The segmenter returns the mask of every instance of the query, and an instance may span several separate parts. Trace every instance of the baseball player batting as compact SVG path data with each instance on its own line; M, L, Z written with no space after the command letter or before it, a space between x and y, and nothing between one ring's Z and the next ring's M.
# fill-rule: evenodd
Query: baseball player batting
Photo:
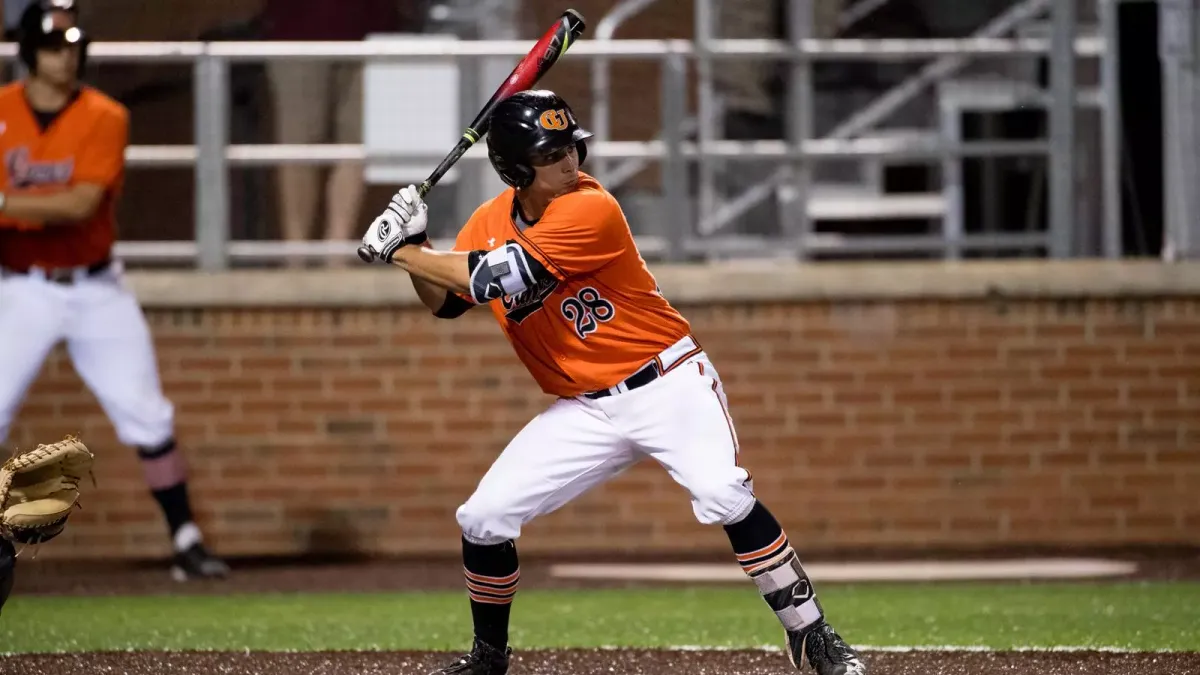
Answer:
M491 164L509 188L479 207L459 233L452 251L433 251L426 234L427 207L412 184L398 192L361 240L376 259L406 269L422 302L439 318L452 319L479 305L487 305L518 356L544 391L559 398L513 438L457 513L475 637L470 652L437 674L502 675L507 672L509 612L520 578L516 544L523 525L612 478L647 455L661 464L690 494L694 514L701 523L723 525L737 559L784 627L788 656L797 669L812 668L820 675L861 675L867 671L858 654L828 624L812 584L778 521L754 494L750 473L738 464L739 443L718 372L691 331L688 321L663 297L638 250L619 204L594 178L580 171L591 134L580 127L569 105L552 91L521 91L502 101L491 115L487 143Z
M19 25L19 54L29 73L23 80L0 88L0 336L0 443L4 443L17 408L52 348L63 340L77 372L101 405L123 443L137 447L146 480L167 521L175 554L171 573L178 579L224 576L229 568L207 550L191 513L183 456L176 448L172 405L162 394L150 332L135 298L123 285L121 265L112 259L116 204L124 183L124 157L128 139L129 113L124 106L95 89L79 84L87 59L88 38L78 25L74 0L39 0L26 8Z

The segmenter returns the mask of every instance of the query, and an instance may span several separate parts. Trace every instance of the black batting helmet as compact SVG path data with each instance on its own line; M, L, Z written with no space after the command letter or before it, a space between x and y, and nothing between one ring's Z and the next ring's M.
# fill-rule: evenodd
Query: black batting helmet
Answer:
M29 5L22 14L17 34L17 39L19 46L19 55L31 74L36 74L37 64L37 50L44 48L62 47L73 44L79 45L79 77L83 76L87 55L87 49L91 39L79 26L63 29L55 26L52 13L57 11L66 12L77 18L78 10L74 0L37 0Z
M505 183L515 188L524 188L532 183L535 174L529 160L534 155L549 152L575 143L581 165L587 155L584 140L593 135L579 126L572 110L562 97L548 90L527 90L515 94L499 103L491 115L487 139L489 158L493 167Z

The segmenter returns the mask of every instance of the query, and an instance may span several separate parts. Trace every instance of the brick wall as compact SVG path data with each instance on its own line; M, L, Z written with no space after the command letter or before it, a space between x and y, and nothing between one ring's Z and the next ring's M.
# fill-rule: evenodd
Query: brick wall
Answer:
M722 372L757 489L807 550L866 545L1117 544L1148 542L1200 543L1200 420L1200 300L1105 301L931 301L828 304L824 302L686 307L697 334ZM353 549L394 554L453 553L459 547L453 513L506 441L548 402L520 368L488 316L478 312L454 322L436 322L419 310L149 310L166 387L179 409L179 431L191 468L200 517L217 549L231 555ZM89 488L68 532L40 556L161 555L165 545L157 509L144 490L134 453L117 445L106 421L60 351L52 356L21 412L11 441L23 447L78 431L98 454L98 488ZM695 524L685 494L655 465L647 463L527 528L522 550L725 551L721 531Z

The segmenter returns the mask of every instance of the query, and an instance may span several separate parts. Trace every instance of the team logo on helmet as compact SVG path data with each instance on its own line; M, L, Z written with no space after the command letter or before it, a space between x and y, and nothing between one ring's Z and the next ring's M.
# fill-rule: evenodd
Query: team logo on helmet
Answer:
M569 115L565 109L552 109L543 112L539 118L539 123L542 128L549 130L563 130L567 129L570 120Z

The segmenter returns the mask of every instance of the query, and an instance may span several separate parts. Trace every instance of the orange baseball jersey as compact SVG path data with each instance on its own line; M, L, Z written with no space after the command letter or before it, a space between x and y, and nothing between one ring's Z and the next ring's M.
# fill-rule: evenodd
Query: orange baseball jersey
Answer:
M0 189L9 194L50 194L80 183L100 184L108 189L95 214L86 221L56 224L21 221L0 216L0 266L23 271L34 265L47 268L89 265L109 257L116 235L116 204L124 183L125 153L128 137L129 113L123 105L93 88L82 87L76 98L43 130L26 99L24 83L17 82L0 88Z
M616 199L593 178L581 172L577 189L553 200L541 218L531 226L513 222L514 192L511 188L480 206L460 231L454 251L491 250L513 241L546 268L553 276L514 297L506 296L487 303L516 353L545 392L568 397L617 385L664 350L690 333L689 322L664 299L636 246L624 215Z

